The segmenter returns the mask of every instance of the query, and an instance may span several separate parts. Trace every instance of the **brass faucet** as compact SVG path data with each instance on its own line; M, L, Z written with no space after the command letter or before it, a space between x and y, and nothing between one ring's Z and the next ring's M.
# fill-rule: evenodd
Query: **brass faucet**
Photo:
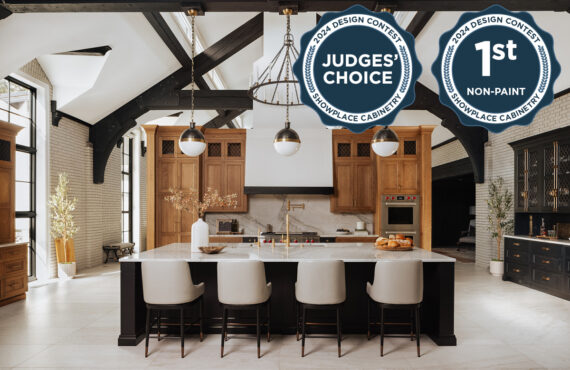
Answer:
M304 203L296 204L291 204L290 200L287 200L287 204L286 209L287 210L286 217L286 237L285 242L287 249L290 245L290 236L289 227L290 223L289 218L289 212L297 208L301 209L305 209L305 205Z

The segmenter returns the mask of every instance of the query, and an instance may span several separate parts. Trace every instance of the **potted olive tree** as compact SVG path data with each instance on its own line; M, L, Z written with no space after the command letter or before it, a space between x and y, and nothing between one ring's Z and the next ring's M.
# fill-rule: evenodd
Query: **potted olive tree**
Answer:
M69 185L68 177L66 173L59 173L59 181L54 194L51 195L48 203L50 208L51 224L50 234L54 238L58 265L58 277L66 279L74 278L76 272L76 267L73 237L79 229L74 222L72 213L75 209L77 200L76 198L71 199L68 197Z
M497 246L497 253L496 257L490 261L490 273L495 276L502 276L504 271L504 263L501 257L501 243L504 235L512 232L514 223L511 213L513 205L513 194L504 184L504 178L500 177L490 182L488 189L489 197L487 201L488 211L489 230L492 237L496 240Z

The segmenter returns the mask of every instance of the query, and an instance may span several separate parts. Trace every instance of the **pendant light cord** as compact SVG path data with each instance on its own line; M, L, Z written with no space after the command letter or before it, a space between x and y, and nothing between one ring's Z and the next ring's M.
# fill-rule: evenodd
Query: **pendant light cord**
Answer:
M193 12L191 15L192 45L191 46L191 120L190 124L191 128L195 128L194 115L194 108L195 110L194 102L195 96L194 98L195 90L194 64L195 54L195 39L196 41L195 32L195 15Z
M285 85L286 83L286 123L285 121L286 128L289 128L290 124L289 115L289 63L286 61L283 62L286 64ZM288 40L291 32L290 23L290 15L291 14L287 13L286 18L287 19L286 24L286 36Z

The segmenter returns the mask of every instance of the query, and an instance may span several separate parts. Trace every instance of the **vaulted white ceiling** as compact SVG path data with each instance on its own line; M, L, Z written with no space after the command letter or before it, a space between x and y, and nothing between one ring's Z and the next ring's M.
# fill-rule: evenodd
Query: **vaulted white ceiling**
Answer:
M4 76L14 72L32 59L37 58L54 86L54 96L58 101L58 109L90 123L96 122L149 88L181 67L179 63L141 13L30 13L12 15L0 22L0 48L3 52L0 61L0 75ZM419 81L437 93L437 84L431 73L431 66L437 55L440 35L455 25L461 12L436 12L416 39L416 50L423 67L423 72ZM570 48L566 47L570 26L568 13L559 12L532 12L538 25L554 36L556 55L562 66L562 72L555 84L555 93L570 87ZM253 63L263 55L264 41L261 37L217 67L216 71L226 89L248 89ZM205 49L256 15L257 13L210 13L196 18L197 33ZM52 55L61 52L110 45L112 49L104 58L88 61L79 57L66 57L64 62ZM425 111L401 111L396 120L395 125L430 124L439 124L440 119ZM162 13L166 21L185 49L190 52L188 38L176 23L172 14ZM141 116L136 122L143 123L170 115L176 111L154 111ZM416 12L396 12L395 17L404 29L409 23ZM444 141L453 135L444 128L437 127L434 134L434 143ZM196 118L197 124L203 124L216 115L215 111L197 111ZM165 120L179 124L186 124L189 118L188 111L177 117L170 117ZM242 118L247 125L251 124L252 114L244 114ZM212 81L207 79L210 86L214 88ZM80 75L85 80L78 82Z

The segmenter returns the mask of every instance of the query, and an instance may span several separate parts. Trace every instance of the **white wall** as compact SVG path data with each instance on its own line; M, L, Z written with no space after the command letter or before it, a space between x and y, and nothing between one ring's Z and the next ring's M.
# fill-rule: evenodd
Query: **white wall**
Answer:
M469 157L463 146L459 140L455 140L432 150L432 167L435 167Z

